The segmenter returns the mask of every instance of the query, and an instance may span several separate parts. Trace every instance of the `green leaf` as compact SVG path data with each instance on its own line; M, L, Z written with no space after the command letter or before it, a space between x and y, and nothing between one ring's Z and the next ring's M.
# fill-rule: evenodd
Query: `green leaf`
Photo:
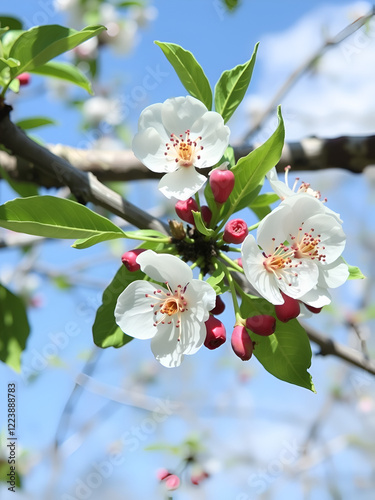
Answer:
M22 182L16 181L12 179L4 168L0 164L0 175L9 185L16 193L23 197L35 196L38 195L38 188L35 184L31 183Z
M261 220L272 211L269 205L275 202L280 200L279 196L274 193L265 193L258 196L249 206L249 207L257 216L259 220Z
M297 320L292 320L287 323L277 322L275 333L267 337L251 334L252 340L256 342L254 353L255 356L267 371L279 379L292 384L306 388L316 393L310 373L306 370L311 366L311 358L312 354L309 340L305 331Z
M226 288L224 285L224 281L225 273L222 262L217 261L216 263L215 261L215 270L207 280L207 283L211 285L214 290L215 290L216 294L220 294L224 292Z
M115 321L114 312L118 297L130 283L138 279L143 279L144 275L141 271L133 272L128 271L125 266L121 266L111 282L103 293L102 304L97 311L95 321L93 327L93 334L94 342L98 347L105 348L112 347L119 348L134 339L126 335L122 331L117 325Z
M6 27L10 30L22 30L22 22L17 18L6 16L0 16L0 26L2 27Z
M310 343L307 334L297 320L292 320L285 324L277 319L275 333L267 337L260 336L250 332L250 336L256 344L254 350L254 355L268 372L279 379L295 385L303 387L315 392L315 389L310 375L307 370L311 365L311 359L312 355ZM256 297L252 297L244 293L240 293L242 300L240 309L242 317L245 318L259 314L267 314L275 317L274 307L265 300Z
M13 44L18 37L25 32L22 30L10 30L6 32L2 38L1 43L2 41L3 54L5 58L9 57L9 53Z
M0 482L4 482L8 488L10 487L8 482L10 478L9 474L10 472L10 465L7 460L6 460L2 458L0 460ZM15 470L15 483L16 489L21 488L21 479L19 474L17 470ZM4 487L5 489L5 484Z
M264 193L260 195L251 203L250 208L257 207L268 207L269 205L274 203L280 201L280 200L279 196L275 193Z
M249 61L230 70L224 71L221 76L215 87L215 110L222 115L225 123L229 120L243 99L250 83L256 58L256 54L258 49L259 43L256 43L253 54Z
M22 199L17 199L7 202L0 207L0 226L18 232L51 238L73 239L76 238L88 238L106 233L115 233L124 234L121 229L108 219L92 211L86 207L71 200L58 198L50 196L34 196Z
M209 111L211 110L212 104L212 91L208 80L202 68L196 60L192 53L184 49L177 44L155 41L155 44L159 46L176 72L181 82L189 94L203 102Z
M116 239L124 238L124 233L116 232L105 232L86 238L77 239L72 245L73 248L80 249L85 249L99 243Z
M28 130L44 126L51 125L55 125L56 123L55 121L49 118L45 117L32 117L34 118L29 118L21 120L20 120L16 123L16 125L24 130Z
M5 68L14 68L20 66L20 61L16 59L12 58L6 58L0 57L0 71L1 71Z
M144 7L144 3L142 1L138 1L135 0L131 1L123 1L117 4L116 5L117 8L124 8L136 6L139 7Z
M196 229L202 234L206 236L212 236L214 232L214 230L212 229L206 228L202 218L201 212L192 211L192 212L194 219Z
M19 297L15 295L2 285L0 285L0 359L11 367L15 371L20 372L21 366L21 352L25 349L26 343L30 330L24 303Z
M364 279L366 278L358 267L354 266L352 266L348 264L349 275L348 280L359 279Z
M36 74L60 79L70 82L85 89L88 93L93 94L91 84L87 77L75 66L71 64L63 62L50 61L43 65L35 68L31 72Z
M21 60L21 65L15 70L11 72L13 78L23 72L27 71L31 71L43 65L57 56L74 48L85 41L97 35L107 28L103 26L89 26L80 31L57 25L42 25L31 29L22 33L14 42L10 50L9 57Z
M277 164L280 159L284 142L285 132L280 106L278 112L279 123L277 128L270 138L263 144L245 157L241 158L235 166L231 169L235 176L235 185L227 203L229 207L229 214L232 214L248 206L256 197L259 191L256 192L258 186L263 183L265 174L273 167Z
M145 230L140 230L125 232L107 232L81 239L76 240L72 246L73 248L82 249L87 248L98 243L115 239L122 238L138 239L141 240L145 237L155 237L155 240L158 244L158 239L161 238L165 239L166 235L163 234L158 231L149 229L143 229Z

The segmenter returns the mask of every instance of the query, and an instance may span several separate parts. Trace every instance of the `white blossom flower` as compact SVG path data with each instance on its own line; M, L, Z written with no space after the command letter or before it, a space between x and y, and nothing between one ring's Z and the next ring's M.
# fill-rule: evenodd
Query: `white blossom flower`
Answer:
M82 112L85 119L91 126L97 126L102 121L104 121L110 125L114 126L118 125L122 122L123 118L120 103L118 99L112 99L102 96L95 96L86 100L83 105Z
M248 236L242 247L242 261L246 277L255 289L265 298L275 305L284 303L279 290L314 307L321 307L331 302L327 289L342 284L348 278L348 269L340 257L345 245L345 236L340 223L334 215L327 213L324 205L318 200L305 193L286 198L276 209L263 219L258 227L257 240L261 248L260 251L253 236Z
M303 182L298 186L299 178L296 178L292 188L289 187L288 179L288 175L291 167L287 166L285 169L285 182L284 182L278 178L278 175L275 167L270 170L266 175L271 187L278 196L283 200L291 196L298 194L305 193L321 201L322 204L327 202L327 198L322 199L321 192L313 189L309 183ZM325 211L330 214L335 216L339 222L342 222L339 215L324 205L325 207Z
M205 340L206 332L205 322L209 316L209 311L215 307L216 295L212 287L207 283L193 278L193 273L188 265L175 256L164 254L157 254L150 249L137 256L137 261L140 265L143 272L155 281L166 284L162 286L147 281L139 280L132 282L119 296L115 310L116 322L127 335L140 339L151 339L151 348L157 360L166 367L175 367L180 365L185 354L193 354L199 350Z
M206 168L214 165L220 160L228 145L230 132L221 115L213 111L208 111L205 105L200 101L190 96L168 99L163 103L154 104L146 108L140 115L138 126L139 131L134 137L132 147L135 155L146 167L155 172L165 173L159 184L159 190L168 198L174 197L180 200L186 200L197 192L206 181L206 177L198 173L194 168Z

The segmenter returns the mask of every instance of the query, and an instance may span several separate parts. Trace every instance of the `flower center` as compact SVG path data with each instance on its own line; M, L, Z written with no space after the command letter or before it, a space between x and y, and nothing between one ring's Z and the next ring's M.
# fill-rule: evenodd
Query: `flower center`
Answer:
M313 236L314 228L311 228L310 232L303 232L303 222L296 237L291 235L290 235L293 242L292 244L292 248L294 251L294 256L297 258L309 258L313 260L316 259L325 263L326 255L320 252L326 248L323 246L318 246L321 242L321 235Z
M202 137L200 136L193 140L190 137L190 129L185 132L185 138L183 138L183 134L180 134L178 138L175 134L171 134L170 138L170 142L166 144L166 150L164 154L167 158L176 162L179 166L188 167L193 166L197 159L200 159L199 151L203 150L203 146L199 146L198 142L202 140Z
M266 255L268 254L263 253L265 258L263 264L267 272L273 273L275 277L279 280L283 279L287 282L288 286L292 286L291 281L299 275L291 269L298 267L301 263L300 261L294 261L291 259L295 257L295 250L288 247L284 244L280 244L280 245L276 247L274 253ZM271 239L275 242L275 237Z
M181 314L187 310L187 302L185 299L184 295L187 285L183 287L179 284L173 292L168 283L166 283L168 291L160 289L154 291L153 294L144 295L152 300L150 305L154 310L155 321L153 326L157 326L160 324L171 323L174 315L177 319L175 326L179 327L181 320Z

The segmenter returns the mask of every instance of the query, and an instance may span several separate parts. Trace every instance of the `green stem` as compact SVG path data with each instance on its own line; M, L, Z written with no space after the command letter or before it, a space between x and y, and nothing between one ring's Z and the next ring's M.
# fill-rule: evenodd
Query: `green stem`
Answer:
M169 243L171 242L171 238L169 237L164 238L160 238L149 236L150 237L144 236L134 236L130 233L125 232L124 234L124 238L129 239L140 240L153 242L162 243Z
M257 229L261 221L258 221L257 223L253 225L248 227L249 232L255 230L253 229Z
M228 268L224 266L222 266L222 268L226 276L230 290L232 298L235 313L236 317L240 316L240 308L237 300L237 296L235 286L235 282ZM218 263L220 262L216 259L215 259Z
M199 196L198 192L196 193L195 194L195 200L198 206L199 211L201 211L201 208Z
M233 269L239 272L244 273L243 268L233 261L232 259L222 252L220 252L219 255L222 259L226 261Z

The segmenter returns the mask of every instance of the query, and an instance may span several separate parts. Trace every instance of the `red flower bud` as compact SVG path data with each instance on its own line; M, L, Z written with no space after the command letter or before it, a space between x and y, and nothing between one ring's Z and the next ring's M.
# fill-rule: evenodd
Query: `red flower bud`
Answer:
M169 490L173 490L177 489L180 485L180 480L178 476L173 474L171 475L169 475L165 480L165 484L167 489Z
M159 469L158 469L156 473L157 478L161 481L165 479L171 475L171 474L167 469L163 468Z
M191 477L191 483L195 485L199 485L201 482L209 477L209 474L205 471L198 474L193 474Z
M206 338L204 344L208 349L212 350L217 348L221 345L226 341L226 331L224 326L221 321L214 317L215 316L210 315L209 319L205 322L206 328Z
M225 202L229 197L234 187L235 179L233 172L229 170L213 169L210 174L209 179L210 186L213 193L214 198L216 202L221 204Z
M238 265L239 266L242 268L243 268L242 262L242 258L237 258L239 259L235 259L234 263L235 261Z
M223 301L220 296L221 295L217 295L216 298L215 307L209 312L214 315L218 315L222 313L225 309L225 305Z
M25 72L26 73L22 73L16 77L19 80L20 86L24 86L29 84L31 77L29 73Z
M209 207L205 205L204 204L201 208L201 212L202 218L207 227L208 225L209 227L212 217L212 213Z
M287 322L292 319L296 318L300 313L300 308L299 301L281 292L284 299L284 303L280 305L275 305L275 312L278 319L283 322Z
M276 320L273 316L267 315L256 315L246 319L246 327L253 332L259 335L264 336L268 336L274 333L276 325Z
M322 309L322 307L319 308L315 307L309 305L304 303L305 307L311 312L315 314L321 313L320 312Z
M254 347L253 343L245 327L238 325L234 328L231 339L231 343L233 350L237 356L244 361L250 359L252 355Z
M137 256L141 253L145 251L145 249L134 249L132 250L124 253L121 258L122 262L129 271L132 272L138 271L140 269L140 265L136 262Z
M175 210L177 214L182 220L191 224L194 225L194 218L192 212L193 211L200 211L196 202L193 198L190 198L186 200L179 200L175 205Z
M224 231L223 240L228 243L233 243L237 244L242 243L248 234L248 227L245 221L241 219L233 219L226 224Z

